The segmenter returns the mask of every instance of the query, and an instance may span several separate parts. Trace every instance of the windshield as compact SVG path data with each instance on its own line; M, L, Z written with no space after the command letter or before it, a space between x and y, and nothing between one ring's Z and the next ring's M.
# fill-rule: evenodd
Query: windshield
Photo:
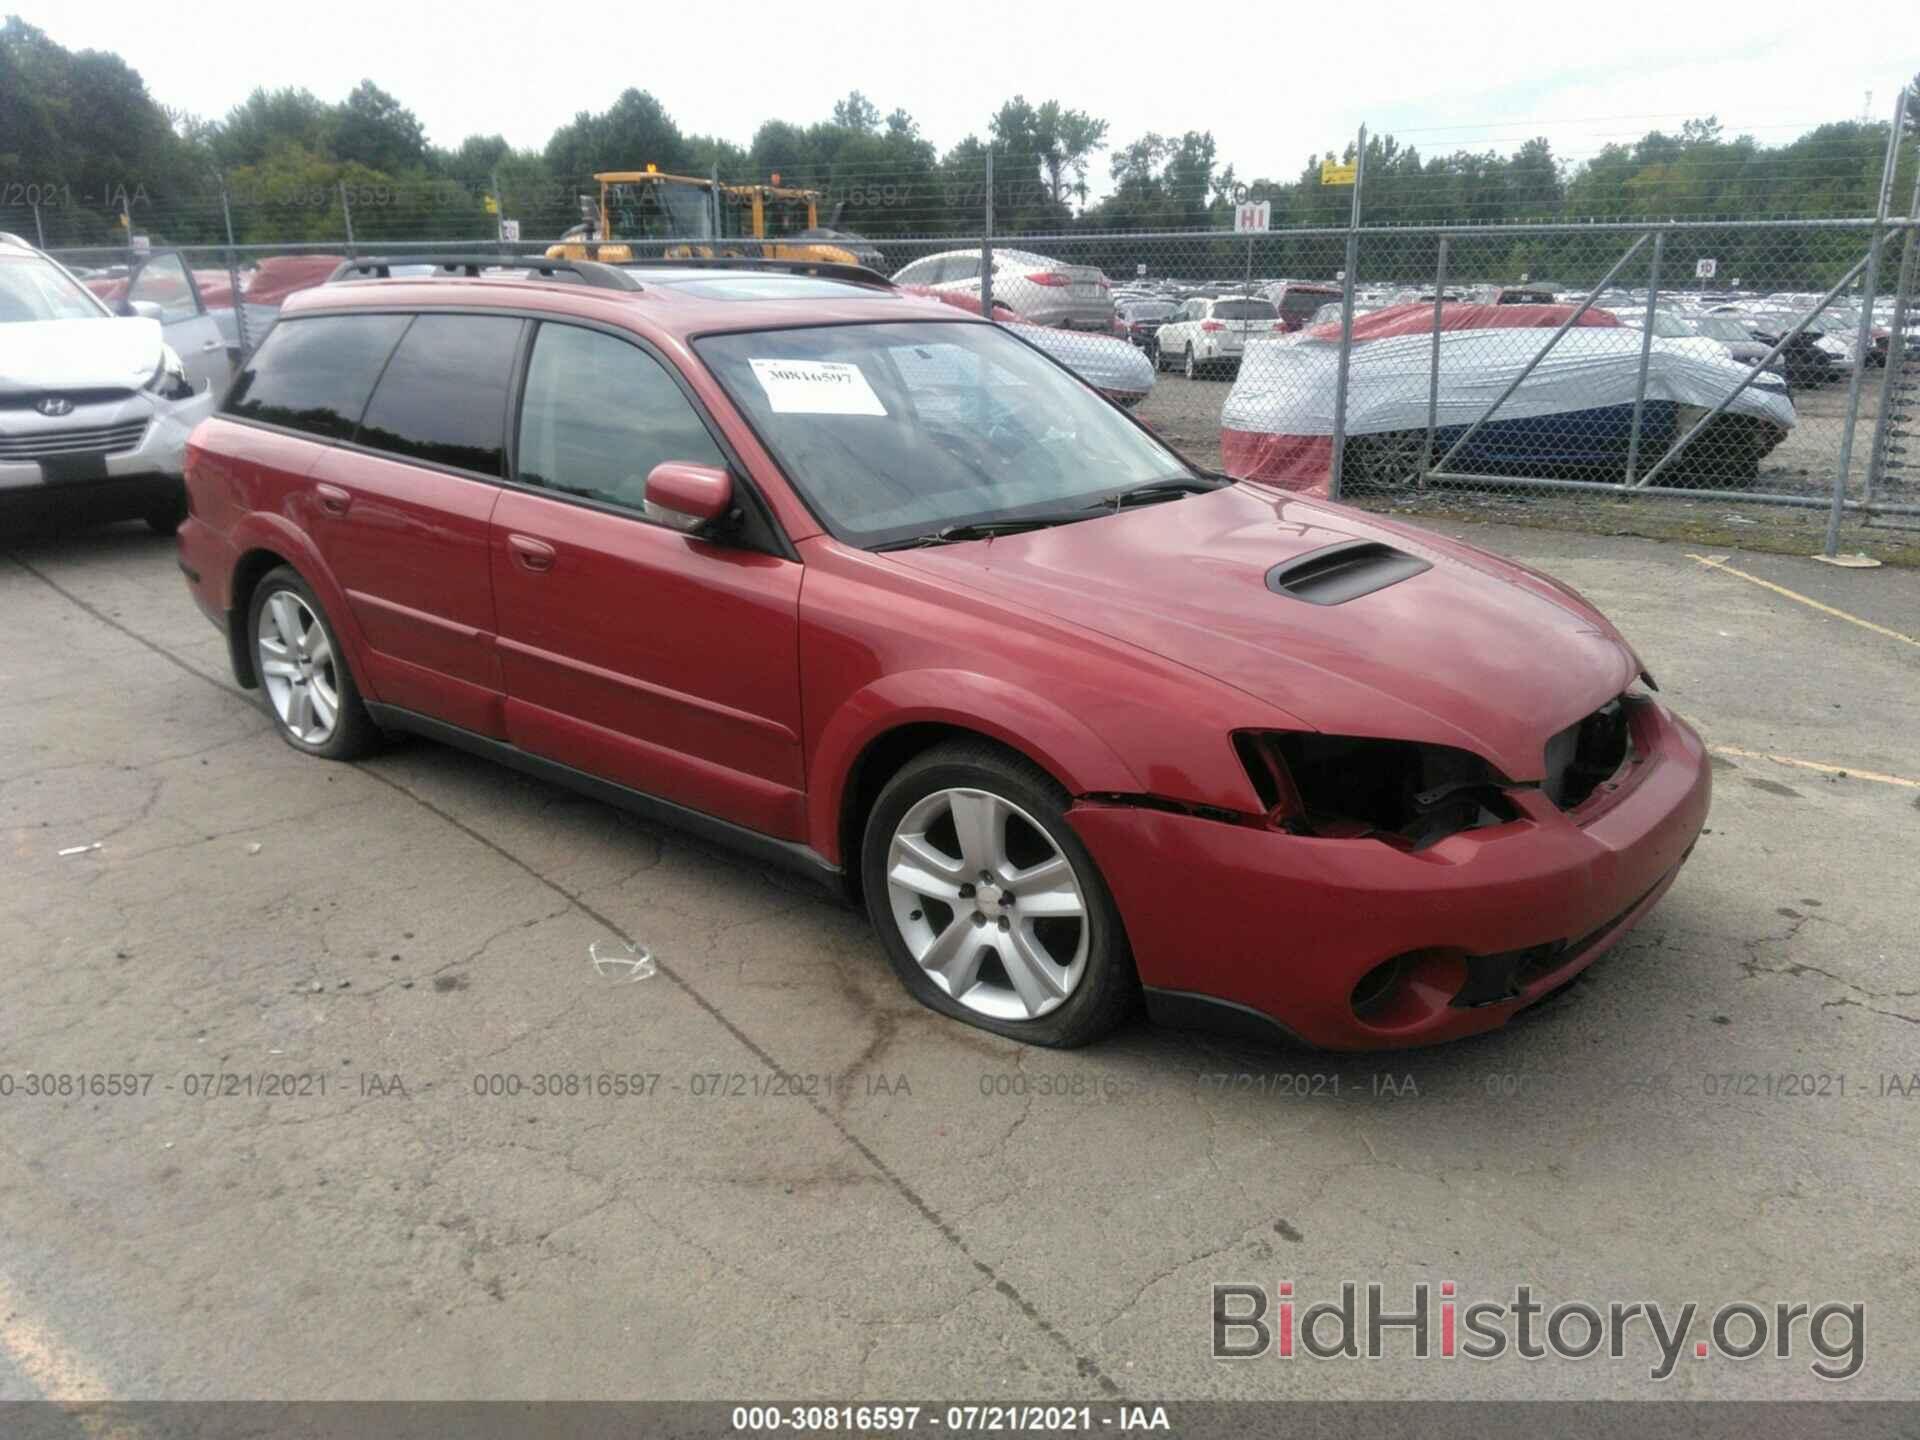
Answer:
M1687 321L1669 312L1656 312L1652 319L1652 332L1656 337L1667 338L1681 338L1692 337L1697 333Z
M103 308L86 290L55 265L36 257L0 258L0 323L11 322L103 318Z
M1749 328L1736 318L1723 317L1705 317L1698 321L1699 333L1706 337L1725 342L1744 342L1752 339Z
M996 327L959 321L851 325L709 336L695 347L779 461L792 482L831 531L854 545L877 545L927 534L944 527L1078 509L1125 488L1195 473L1173 454L1053 361Z
M626 240L654 238L704 239L713 237L713 201L710 187L678 180L660 179L641 182L609 183L605 190L609 239Z

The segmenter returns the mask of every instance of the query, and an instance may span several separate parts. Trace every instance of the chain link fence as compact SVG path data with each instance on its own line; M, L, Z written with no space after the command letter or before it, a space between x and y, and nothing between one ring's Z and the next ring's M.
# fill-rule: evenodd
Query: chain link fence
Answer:
M856 260L912 290L1015 326L1203 465L1284 488L1418 513L1544 511L1664 499L1767 508L1825 526L1831 554L1841 518L1904 528L1920 513L1920 332L1913 310L1920 251L1920 179L1899 207L1892 191L1906 129L1890 128L1875 214L1828 218L1380 225L1366 222L1364 164L1352 180L1350 222L1269 230L1069 228L1058 188L996 185L993 160L920 189L830 177L813 191L693 179L674 197L643 184L606 201L590 178L522 187L328 185L297 193L209 191L163 208L173 244L147 238L131 201L117 229L55 204L0 210L0 227L40 241L110 301L186 278L240 353L257 344L287 294L323 281L340 260L361 255L531 254L607 231L638 259L684 254ZM67 229L107 243L62 244Z

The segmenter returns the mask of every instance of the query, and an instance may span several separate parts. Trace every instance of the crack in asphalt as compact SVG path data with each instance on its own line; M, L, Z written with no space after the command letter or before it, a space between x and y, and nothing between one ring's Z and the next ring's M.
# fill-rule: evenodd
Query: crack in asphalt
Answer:
M991 1264L974 1253L953 1223L848 1126L842 1115L815 1096L802 1094L799 1098L842 1137L902 1200L956 1250L982 1279L1009 1302L1054 1346L1072 1361L1077 1374L1092 1381L1111 1399L1123 1395L1117 1383ZM581 896L543 874L529 862L393 778L361 763L350 768L400 795L518 869L628 944L637 944L633 936ZM228 681L205 672L79 596L18 555L10 555L13 562L53 592L106 627L124 635L168 663L214 688L224 697L255 709L251 700ZM769 1070L782 1074L790 1072L775 1056L669 964L657 962L657 971Z

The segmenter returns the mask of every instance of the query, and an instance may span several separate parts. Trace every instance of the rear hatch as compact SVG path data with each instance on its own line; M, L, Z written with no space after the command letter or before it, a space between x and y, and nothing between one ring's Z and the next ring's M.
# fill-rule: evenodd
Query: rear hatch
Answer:
M1075 302L1083 302L1096 305L1109 298L1108 284L1102 271L1096 267L1066 265L1058 268L1068 278L1068 293Z
M1213 306L1211 318L1222 324L1221 338L1224 349L1242 350L1249 336L1272 335L1279 313L1269 301L1251 299L1222 299Z

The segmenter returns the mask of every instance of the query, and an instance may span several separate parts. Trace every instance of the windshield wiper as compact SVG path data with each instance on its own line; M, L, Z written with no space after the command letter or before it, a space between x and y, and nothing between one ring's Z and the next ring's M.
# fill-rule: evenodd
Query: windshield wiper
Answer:
M1184 476L1176 476L1117 491L1091 503L1087 509L1119 510L1133 504L1150 503L1177 498L1185 495L1210 492L1232 482L1223 478Z
M1076 511L953 524L925 534L913 536L871 547L877 551L913 548L981 539L1059 525L1077 523L1090 517L1084 512Z

